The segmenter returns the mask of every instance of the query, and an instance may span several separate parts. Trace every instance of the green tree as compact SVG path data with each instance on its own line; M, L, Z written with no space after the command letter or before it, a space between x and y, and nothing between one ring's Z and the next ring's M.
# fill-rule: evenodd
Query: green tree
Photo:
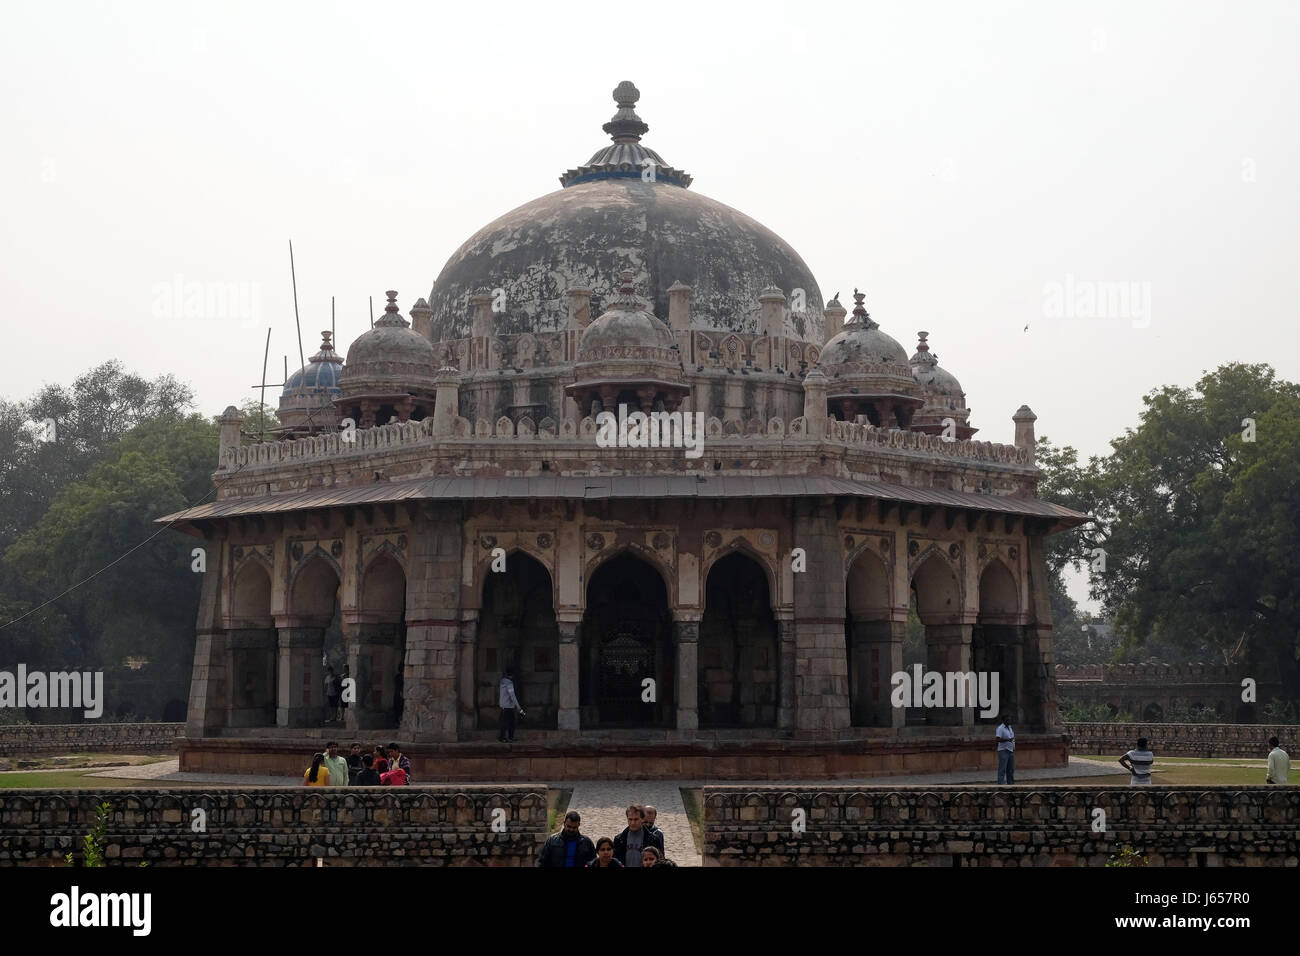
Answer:
M1096 540L1105 553L1105 571L1092 576L1093 594L1102 600L1130 650L1147 641L1212 648L1224 661L1278 674L1293 698L1300 690L1297 654L1300 649L1300 552L1294 547L1300 528L1300 386L1277 380L1271 366L1233 363L1203 376L1193 389L1165 386L1146 395L1139 425L1112 442L1113 454L1076 475L1079 498L1097 518Z

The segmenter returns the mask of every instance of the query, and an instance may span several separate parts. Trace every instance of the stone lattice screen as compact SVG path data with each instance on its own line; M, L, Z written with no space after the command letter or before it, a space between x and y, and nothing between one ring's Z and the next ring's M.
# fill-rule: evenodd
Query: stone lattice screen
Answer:
M107 829L105 851L106 864L201 865L310 866L323 857L325 865L532 866L547 834L547 788L538 786L344 789L272 788L252 790L36 790L0 791L0 865L47 864L79 849L83 838L95 824L95 807L106 801L114 807ZM205 832L193 832L196 808L205 811Z
M0 757L16 757L91 751L142 754L176 753L177 739L184 731L185 723L109 723L87 722L78 724L39 724L0 726Z
M759 789L740 787L712 787L704 789L705 866L770 865L1102 865L1126 844L1146 855L1152 865L1296 865L1300 860L1300 790L1264 787L1034 787L1023 785L1012 788L877 788ZM804 810L804 832L794 832L795 809ZM1092 829L1098 820L1105 822L1105 833Z

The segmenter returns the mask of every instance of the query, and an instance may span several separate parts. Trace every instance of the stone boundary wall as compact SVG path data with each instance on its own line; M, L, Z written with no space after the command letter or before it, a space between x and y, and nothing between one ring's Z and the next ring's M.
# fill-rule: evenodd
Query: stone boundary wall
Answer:
M1215 757L1234 757L1256 759L1262 761L1267 757L1269 737L1276 735L1284 749L1291 753L1297 753L1296 743L1300 738L1300 726L1253 724L1118 723L1112 722L1066 722L1063 727L1071 739L1070 748L1072 753L1119 755L1134 748L1139 737L1145 737L1155 756Z
M1095 681L1114 684L1159 682L1232 683L1239 687L1240 675L1236 670L1230 672L1227 666L1209 663L1172 664L1152 663L1119 664L1055 665L1056 680Z
M403 753L410 758L416 783L495 780L499 781L633 779L696 781L853 779L862 777L981 770L996 781L996 752L988 736L897 739L710 741L668 743L573 739L571 734L561 733L550 743L521 740L512 745L472 742L437 744L403 741ZM186 738L181 744L180 767L182 771L302 776L320 738ZM1066 738L1061 734L1017 736L1017 768L1065 767L1068 758ZM337 734L344 747L354 738Z
M109 723L87 722L79 724L37 724L0 726L0 757L17 757L93 751L141 754L176 753L179 739L185 728L185 723Z
M152 865L312 866L322 857L325 865L532 866L546 836L548 790L543 785L441 788L395 788L382 790L283 788L212 790L0 790L0 865L48 865L74 850L79 861L81 841L95 823L95 807L106 800L114 809L106 832L105 857L107 865L133 865L146 860ZM206 833L192 832L195 808L206 812ZM493 832L493 810L504 809L505 832Z
M1132 846L1156 866L1300 866L1300 788L1250 787L1033 787L1024 785L1011 788L877 788L757 789L750 787L709 787L704 790L704 866L1101 866L1124 846ZM806 831L795 835L791 821L796 807L806 813ZM1105 812L1106 833L1092 831L1096 808Z

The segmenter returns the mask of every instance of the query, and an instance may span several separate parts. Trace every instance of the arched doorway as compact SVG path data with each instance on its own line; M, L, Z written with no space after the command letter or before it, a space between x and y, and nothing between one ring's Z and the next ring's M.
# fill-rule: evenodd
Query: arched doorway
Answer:
M714 563L706 579L706 602L699 633L698 715L700 727L771 727L776 725L778 694L777 626L771 607L769 582L762 568L751 557L735 551Z
M957 577L951 565L936 553L931 553L913 572L911 586L915 594L916 613L924 629L925 653L925 670L943 674L969 672L969 648L960 622L961 600ZM962 725L965 707L927 706L922 713L926 725L957 726Z
M279 659L276 721L279 726L318 726L327 718L324 688L325 665L323 661L328 635L337 635L329 639L341 646L342 625L339 610L340 578L335 566L321 553L315 553L301 565L290 584L288 607L290 626L281 629Z
M406 631L405 618L406 594L406 576L401 564L392 554L383 553L371 560L362 577L355 637L348 642L346 662L355 685L355 700L346 710L349 726L359 728L395 728L400 725L403 708Z
M891 613L888 570L882 559L865 549L853 560L846 578L845 638L848 660L851 726L892 726L891 675L902 666L901 653L895 654Z
M580 699L583 726L627 727L675 726L675 658L672 640L672 622L665 582L657 570L645 561L626 553L613 557L600 566L591 577L587 589L587 605L581 632L581 657ZM654 681L654 700L646 702L648 677Z
M507 555L505 571L486 574L475 653L475 708L478 729L497 729L500 716L498 695L500 678L507 669L513 671L517 697L527 715L529 727L557 728L558 702L558 660L559 632L555 615L553 586L550 574L539 561L518 550Z
M1023 655L1023 629L1017 625L1019 614L1018 590L1012 573L1001 560L994 559L981 574L979 586L979 613L972 637L972 669L978 673L998 674L999 712L1010 714L1017 722L1022 720L1021 702ZM997 724L999 718L998 713L985 718L977 708L974 716L977 723Z
M232 727L274 726L276 721L277 665L279 656L277 634L271 614L271 579L266 569L258 560L248 559L236 574L233 583L229 627L226 632L227 670L229 685L229 703L226 725Z

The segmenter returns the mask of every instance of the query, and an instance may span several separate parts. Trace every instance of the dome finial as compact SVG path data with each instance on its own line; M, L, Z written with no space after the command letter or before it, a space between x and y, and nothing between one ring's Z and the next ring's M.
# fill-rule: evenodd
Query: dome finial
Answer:
M927 341L928 337L928 331L918 331L918 341L916 354L913 355L910 361L912 365L918 365L937 366L937 356L931 352Z
M409 325L401 315L397 301L398 292L390 290L386 292L387 302L384 309L384 314L375 323L375 327L397 327L404 328Z
M613 97L619 108L611 121L603 125L602 129L609 134L616 143L636 143L650 129L636 113L634 108L640 97L640 93L631 81L624 80L613 90Z
M860 325L868 329L877 328L878 324L873 321L866 309L864 304L865 294L861 292L855 287L853 296L855 305L851 316L846 324Z

